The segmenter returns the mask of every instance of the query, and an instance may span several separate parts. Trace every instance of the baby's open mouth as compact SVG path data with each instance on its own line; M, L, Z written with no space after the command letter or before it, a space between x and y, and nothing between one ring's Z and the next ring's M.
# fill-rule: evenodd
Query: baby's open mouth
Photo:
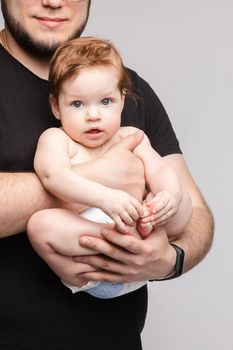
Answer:
M86 132L92 134L99 133L102 131L100 129L91 129Z

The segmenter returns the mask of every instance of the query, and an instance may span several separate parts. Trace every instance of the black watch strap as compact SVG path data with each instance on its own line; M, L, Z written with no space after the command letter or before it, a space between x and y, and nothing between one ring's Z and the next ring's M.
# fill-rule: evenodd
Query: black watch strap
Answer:
M170 243L173 248L175 249L176 253L176 261L175 265L174 270L171 274L163 278L150 280L150 282L155 281L163 281L173 279L182 275L183 271L184 261L185 253L183 249L176 245L172 243Z

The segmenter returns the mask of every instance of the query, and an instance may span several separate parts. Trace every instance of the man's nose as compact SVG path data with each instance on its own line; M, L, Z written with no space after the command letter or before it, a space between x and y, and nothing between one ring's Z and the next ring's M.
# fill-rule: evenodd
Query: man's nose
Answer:
M61 7L63 2L63 0L42 0L42 5L46 7L57 8Z

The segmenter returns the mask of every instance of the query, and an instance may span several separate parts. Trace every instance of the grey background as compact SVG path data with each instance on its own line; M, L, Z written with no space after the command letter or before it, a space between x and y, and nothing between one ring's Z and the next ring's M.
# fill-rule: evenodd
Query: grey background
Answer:
M175 281L149 284L149 307L147 320L143 334L144 350L220 350L233 350L233 301L233 266L232 262L233 236L231 231L232 187L232 157L230 153L232 149L232 122L233 108L232 103L233 67L233 4L232 0L99 0L93 0L90 19L85 34L100 36L112 40L119 49L126 65L134 69L149 82L162 101L169 115L181 144L185 157L193 176L197 181L215 216L216 222L215 240L211 251L205 260L193 270Z

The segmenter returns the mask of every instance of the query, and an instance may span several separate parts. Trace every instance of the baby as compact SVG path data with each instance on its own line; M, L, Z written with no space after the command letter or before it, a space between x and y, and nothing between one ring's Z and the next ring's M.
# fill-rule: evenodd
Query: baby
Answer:
M142 161L144 166L146 187L148 194L143 202L144 188L140 193L132 188L125 191L108 187L82 176L74 169L75 165L102 157L109 148L131 134L135 133L138 129L131 127L121 127L121 113L124 106L125 95L137 99L128 73L117 50L110 42L92 37L83 38L72 40L60 46L53 58L51 63L49 79L51 86L50 102L54 116L61 121L62 128L49 128L40 137L36 151L34 164L35 170L45 188L59 198L68 202L81 204L88 208L80 214L90 220L106 223L115 223L115 228L124 234L130 234L142 239L149 235L155 226L164 224L169 239L176 237L181 233L188 222L192 212L190 199L183 189L178 177L175 172L151 146L145 133L140 143L132 152ZM69 286L74 291L85 290L92 295L103 298L115 297L139 288L147 282L116 284L100 282L96 283L92 282L81 288ZM43 230L43 219L39 227L30 223L28 232L31 242L35 249L46 262L46 250L41 243L39 250L37 244L40 230ZM55 230L67 219L59 212L58 219L50 230ZM80 255L94 253L80 246ZM56 209L43 210L45 223L50 211Z

